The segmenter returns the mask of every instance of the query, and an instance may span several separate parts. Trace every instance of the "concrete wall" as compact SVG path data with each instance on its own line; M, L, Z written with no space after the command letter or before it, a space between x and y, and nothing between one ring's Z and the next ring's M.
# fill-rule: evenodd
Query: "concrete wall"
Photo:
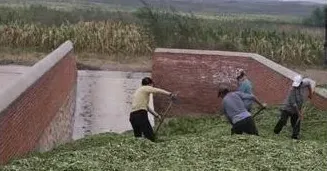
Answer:
M234 89L236 86L236 72L242 69L245 70L254 86L254 92L261 100L267 102L269 105L282 103L287 94L292 81L291 80L297 73L294 72L257 54L232 52L196 50L174 49L156 49L153 58L152 76L155 82L156 86L172 91L179 91L180 100L180 104L173 108L172 113L179 115L189 114L215 113L220 109L221 99L217 99L217 88L220 83L231 83ZM327 109L327 99L325 94L316 90L313 101L316 106L322 109ZM165 101L160 97L154 99L156 108L159 110L163 109ZM313 85L316 83L311 79Z
M150 73L136 72L105 71L78 71L77 101L73 139L79 139L89 135L107 132L112 132L121 133L132 129L129 120L129 115L131 111L131 105L132 95L137 88L141 86L141 79L146 76L150 76ZM154 125L154 119L152 115L149 115L150 124ZM153 108L153 101L151 97L150 104Z
M75 107L76 86L77 80L77 73L75 57L73 53L73 47L71 42L67 41L54 51L42 60L37 63L27 71L5 87L0 93L0 163L3 164L14 158L23 156L29 152L35 150L45 151L54 147L59 144L67 142L72 139L73 120L73 115Z

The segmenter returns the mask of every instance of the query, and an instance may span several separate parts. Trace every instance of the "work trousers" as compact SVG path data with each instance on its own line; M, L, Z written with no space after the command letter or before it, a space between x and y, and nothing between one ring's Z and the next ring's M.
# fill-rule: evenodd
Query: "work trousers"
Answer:
M129 119L133 129L134 135L136 137L142 137L142 133L144 136L144 137L152 141L155 141L155 138L152 127L150 123L148 118L148 114L146 110L139 110L130 113L130 119Z
M282 129L287 123L288 118L290 117L291 123L293 129L292 138L294 139L298 139L299 134L300 130L300 120L297 125L297 122L299 118L298 114L294 114L284 110L281 111L281 116L274 129L274 132L277 134L279 134Z
M232 136L234 134L241 134L246 133L252 135L259 135L254 121L252 117L250 116L246 118L240 121L239 121L233 125L231 132Z

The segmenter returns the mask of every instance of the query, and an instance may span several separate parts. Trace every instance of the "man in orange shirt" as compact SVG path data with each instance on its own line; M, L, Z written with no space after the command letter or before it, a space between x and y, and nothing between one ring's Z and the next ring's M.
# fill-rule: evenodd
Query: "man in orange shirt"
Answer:
M153 82L151 78L147 77L146 77L142 79L142 86L136 90L136 91L133 95L132 107L132 111L130 114L130 119L129 119L133 129L135 138L136 137L142 137L142 133L148 140L155 141L155 138L152 127L149 121L147 113L149 111L151 114L160 119L161 118L159 114L158 114L148 106L151 93L156 94L164 94L169 96L172 98L176 97L176 95L172 93L165 90L153 87Z

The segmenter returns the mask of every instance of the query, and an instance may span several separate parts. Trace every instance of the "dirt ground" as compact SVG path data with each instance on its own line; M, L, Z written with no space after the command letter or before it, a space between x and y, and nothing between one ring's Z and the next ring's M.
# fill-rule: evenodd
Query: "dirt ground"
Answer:
M141 72L151 72L151 60L150 56L129 57L105 56L85 53L83 54L77 54L77 68L80 70L95 70L120 71ZM46 53L34 52L22 52L18 51L16 52L4 50L0 49L0 61L0 65L16 65L31 66L43 58L47 55Z
M327 85L327 70L319 69L305 69L307 70L296 69L295 71L302 74L303 75L311 78L317 82L317 85Z
M79 60L77 66L79 70L96 70L115 71L142 72L151 72L151 60L133 62L129 63L123 63L115 61L99 60L87 61Z
M79 70L97 70L118 71L141 72L151 72L152 65L150 56L143 56L139 57L127 56L122 57L101 55L94 54L84 53L82 54L78 54L77 57L78 62L77 66ZM7 51L5 50L0 53L0 65L8 65L10 64L31 66L32 65L47 55L44 53L35 52ZM317 81L317 85L327 85L327 69L320 67L312 67L308 68L300 67L294 67L288 67L304 76L309 77Z

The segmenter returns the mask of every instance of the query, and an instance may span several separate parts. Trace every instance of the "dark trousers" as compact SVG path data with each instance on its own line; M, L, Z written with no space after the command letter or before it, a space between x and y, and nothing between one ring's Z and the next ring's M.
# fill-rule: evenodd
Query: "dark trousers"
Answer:
M274 129L274 132L277 134L279 134L282 129L287 123L288 118L290 117L291 123L293 129L292 138L297 139L300 131L300 120L297 125L298 118L298 114L294 114L283 110L281 112L281 116Z
M142 133L144 136L144 137L152 141L155 141L155 138L152 127L149 121L147 111L145 110L140 110L130 113L130 119L129 119L133 129L134 135L136 137L142 137Z
M231 132L232 136L234 134L241 134L245 133L253 135L259 135L254 121L252 117L250 117L252 116L248 117L234 124L232 128Z

